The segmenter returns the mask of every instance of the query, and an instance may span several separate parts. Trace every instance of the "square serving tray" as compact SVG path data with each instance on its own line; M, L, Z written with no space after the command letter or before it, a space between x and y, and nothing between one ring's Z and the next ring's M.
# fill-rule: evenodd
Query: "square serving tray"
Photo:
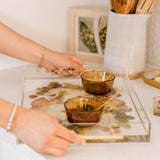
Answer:
M39 70L34 66L29 66L25 68L23 86L22 103L23 107L40 109L46 112L54 114L59 122L63 125L69 129L74 131L81 136L88 142L97 143L120 142L148 142L150 139L150 132L151 124L145 111L134 89L131 85L129 80L123 76L116 76L114 83L113 88L108 94L95 96L84 91L82 85L81 79L79 76L74 78L72 77L64 78L60 78L56 75L52 73L47 72L43 69ZM69 123L67 119L64 106L64 102L68 99L78 96L95 97L104 102L106 101L118 91L120 94L107 104L104 108L101 119L99 123ZM38 107L34 105L37 100L39 101L40 99L44 100L42 105ZM101 69L106 70L105 68L101 66Z

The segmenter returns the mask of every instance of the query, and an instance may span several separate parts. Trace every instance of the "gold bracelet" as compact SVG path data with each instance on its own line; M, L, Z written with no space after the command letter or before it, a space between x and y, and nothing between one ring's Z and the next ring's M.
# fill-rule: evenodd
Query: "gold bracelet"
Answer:
M38 65L39 68L42 68L43 67L43 63L45 54L46 47L44 45L43 50L41 59L41 63L39 64Z

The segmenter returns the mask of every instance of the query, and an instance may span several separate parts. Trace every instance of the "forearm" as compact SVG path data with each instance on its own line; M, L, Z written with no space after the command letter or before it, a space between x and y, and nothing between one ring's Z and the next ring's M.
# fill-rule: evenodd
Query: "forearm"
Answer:
M0 126L5 129L7 128L7 124L9 120L9 118L12 112L14 104L11 103L0 98Z
M31 62L36 64L40 64L41 60L42 53L43 47L40 45L36 43L31 40L26 38L15 32L0 22L0 53L2 53L15 58L25 61Z
M33 149L39 152L45 152L59 156L63 155L65 150L69 147L71 142L73 142L77 144L84 144L84 140L74 133L61 125L58 122L53 114L46 113L42 111L39 110L29 109L22 107L17 107L16 111L14 115L12 123L11 128L9 131L15 134L21 141L29 146ZM0 126L6 129L7 127L8 122L13 111L14 104L13 106L13 104L2 99L0 99Z
M79 58L74 55L69 54L61 53L51 50L47 48L44 49L44 47L31 40L26 38L19 34L15 32L6 26L4 24L0 23L0 53L25 61L40 65L49 70L52 70L58 67L58 68L62 68L60 72L59 71L59 76L61 75L65 76L78 75L73 73L71 74L69 74L62 69L66 68L77 68L82 69L83 63Z

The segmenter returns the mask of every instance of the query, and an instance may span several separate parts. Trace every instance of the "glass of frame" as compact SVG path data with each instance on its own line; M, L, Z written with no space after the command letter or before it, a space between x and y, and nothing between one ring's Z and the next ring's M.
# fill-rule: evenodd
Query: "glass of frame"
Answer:
M69 53L75 54L81 59L85 61L101 63L103 63L103 57L98 51L97 46L95 41L94 30L94 20L97 15L103 12L104 13L108 13L109 10L105 7L72 7L71 9L70 7L69 20ZM102 16L99 21L99 25L98 30L99 28L99 34L101 42L101 46L104 51L105 45L107 28L107 24L108 18L107 16Z

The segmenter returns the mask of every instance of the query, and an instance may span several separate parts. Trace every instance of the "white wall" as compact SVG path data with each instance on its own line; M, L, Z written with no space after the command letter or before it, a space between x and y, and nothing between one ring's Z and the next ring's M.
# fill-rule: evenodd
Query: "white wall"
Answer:
M76 6L109 6L109 0L0 0L0 21L1 21L19 33L49 48L54 50L63 52L67 52L68 28L68 15L69 7ZM0 55L0 69L6 67L10 67L22 64L22 62L16 61L3 55Z

